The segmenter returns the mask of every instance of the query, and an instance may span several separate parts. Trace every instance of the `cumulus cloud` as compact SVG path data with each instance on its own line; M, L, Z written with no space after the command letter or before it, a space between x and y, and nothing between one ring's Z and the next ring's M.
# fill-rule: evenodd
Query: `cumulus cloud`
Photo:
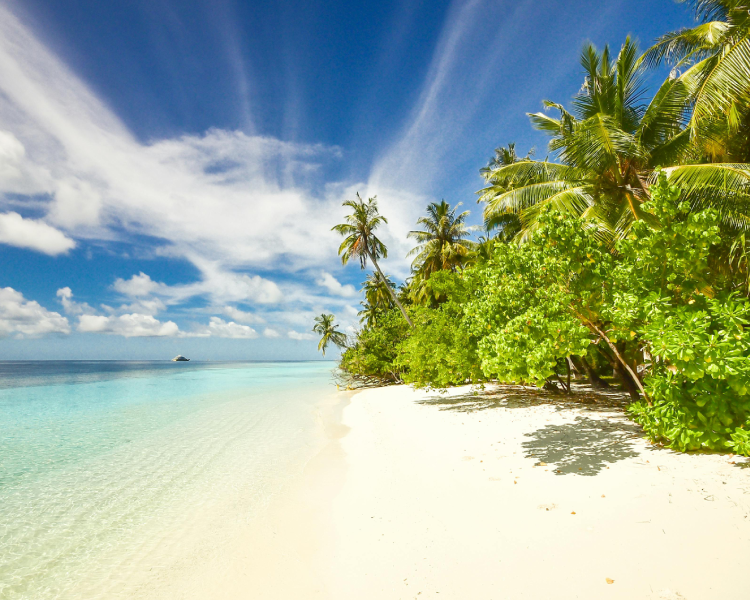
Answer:
M90 315L82 315L78 317L78 331L86 333L103 333L119 335L126 337L173 337L180 333L177 324L172 321L162 322L150 315L133 313L116 316Z
M50 255L64 254L76 246L76 242L60 231L40 220L27 219L15 212L0 213L0 243L22 248L27 248Z
M9 287L0 288L0 337L6 337L14 334L19 337L35 337L51 333L59 333L66 334L70 333L70 326L68 320L57 312L50 311L41 306L38 302L26 300L23 294Z
M303 333L292 330L286 335L291 339L296 340L312 340L316 337L311 333Z
M220 309L221 313L237 322L248 324L259 324L265 323L265 319L262 317L253 313L241 310L235 307L230 306L226 306Z
M135 302L117 307L102 305L104 314L99 313L86 303L81 303L73 300L73 291L68 287L58 289L57 295L66 313L79 316L77 330L83 333L97 333L119 335L126 337L212 337L246 339L259 338L258 332L249 326L211 316L207 325L197 327L190 331L180 330L177 324L170 320L165 322L157 319L155 315L168 307L158 298L143 297L157 289L162 290L169 287L162 284L153 282L148 275L141 273L128 280L117 279L114 288L121 292L135 297ZM261 318L227 306L227 312L246 317L262 322ZM279 336L275 331L268 329L263 333L267 337Z
M279 338L280 336L279 332L275 330L270 328L266 328L263 333L263 336L267 338Z
M316 281L317 285L325 288L332 294L345 297L352 297L357 295L357 292L354 287L350 284L343 285L330 273L323 271L320 276Z
M252 276L246 274L224 271L214 263L197 259L196 262L203 268L203 280L188 284L169 285L152 280L149 275L142 272L126 280L119 278L114 281L113 288L120 293L128 297L139 298L159 296L169 304L175 304L196 296L204 296L219 304L230 301L254 302L262 304L279 303L284 297L280 289L274 282L256 275ZM249 313L228 307L221 312L233 318L233 314L240 316L235 320L247 319L249 323L255 318Z
M132 297L136 297L149 296L167 287L165 285L154 281L146 274L141 272L137 275L133 275L130 279L126 280L118 277L113 284L113 288L120 293Z
M205 333L213 337L244 339L253 339L258 337L258 332L249 326L238 324L234 322L227 322L218 317L211 317Z
M94 314L97 312L86 303L81 303L73 300L73 294L70 287L65 287L57 290L56 295L59 298L65 313L71 315Z

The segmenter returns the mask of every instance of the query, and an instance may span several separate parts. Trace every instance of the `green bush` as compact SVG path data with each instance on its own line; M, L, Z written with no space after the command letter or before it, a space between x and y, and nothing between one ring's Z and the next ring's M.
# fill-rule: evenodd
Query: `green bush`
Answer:
M400 381L403 373L402 368L396 364L399 344L406 338L409 329L402 315L398 309L393 309L385 312L379 317L377 326L366 328L358 333L355 344L343 352L340 363L340 368L351 375L362 378L374 378L389 382Z
M433 274L424 284L430 297L443 299L436 308L418 307L414 309L414 331L401 343L397 362L403 369L403 379L420 387L445 387L483 381L477 354L477 339L465 326L463 308L471 283L463 274L449 271L441 271Z
M708 264L713 246L719 242L718 216L712 209L690 214L688 204L679 201L679 190L669 186L663 175L652 189L652 201L643 207L658 219L658 227L642 222L636 223L630 236L617 247L623 257L614 272L617 292L609 312L614 323L625 329L632 328L653 359L646 380L647 399L631 407L630 413L650 437L678 450L732 450L745 455L748 451L747 436L743 429L750 414L750 337L744 329L750 321L750 305L745 298L713 288Z

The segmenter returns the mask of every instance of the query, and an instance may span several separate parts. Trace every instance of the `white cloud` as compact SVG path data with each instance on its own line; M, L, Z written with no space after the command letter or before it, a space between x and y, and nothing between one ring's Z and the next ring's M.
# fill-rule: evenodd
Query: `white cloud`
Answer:
M220 309L221 313L237 322L248 324L260 324L265 323L265 319L262 317L254 313L243 311L235 307L230 306L226 306Z
M351 306L349 305L345 305L347 306L344 306L343 312L346 317L353 318L357 318L358 316L359 309Z
M332 294L345 297L352 297L357 295L356 289L350 284L342 285L334 276L327 272L322 271L320 276L316 281L317 285L325 288Z
M193 261L203 273L203 281L182 286L171 286L177 294L210 296L215 303L230 302L254 302L264 304L274 304L280 302L284 296L276 283L256 275L224 271L219 264L194 257Z
M208 297L218 304L231 301L252 302L263 304L279 303L283 298L283 293L274 282L256 275L251 276L246 274L226 271L214 263L196 258L195 261L202 271L204 280L188 284L169 285L154 281L146 274L142 272L126 280L119 278L114 281L113 288L123 295L136 298L159 296L165 299L168 304L175 304L196 296ZM252 315L236 309L226 308L235 313L250 319ZM230 313L224 313L231 317Z
M204 332L213 337L243 339L253 339L258 337L257 331L247 325L243 325L232 322L227 322L218 317L211 317L208 326Z
M86 303L80 303L72 299L73 295L72 291L70 287L65 287L57 290L56 294L63 306L64 312L70 315L95 314L96 312L93 308Z
M263 333L263 336L267 338L279 338L280 334L275 330L270 328L266 328Z
M18 247L31 249L51 255L56 255L65 253L75 247L76 243L62 232L39 220L27 219L15 212L0 213L0 243Z
M150 315L134 313L116 316L90 315L79 315L78 331L89 333L103 333L120 335L126 337L171 337L176 336L180 333L177 324L172 321L162 322Z
M292 330L287 334L290 339L297 340L312 340L316 337L311 333L303 333Z
M293 143L237 131L211 130L202 135L188 135L142 144L94 93L37 39L6 5L0 7L0 128L8 132L2 145L18 165L49 173L46 189L55 196L48 206L50 220L81 237L107 239L144 235L160 238L173 256L212 262L218 270L231 271L274 266L292 271L320 264L335 255L335 234L331 232L330 214L341 199L334 191L330 195L317 193L320 167L339 159L339 149L313 144ZM262 296L276 293L272 290L258 290L257 281L243 282ZM0 178L0 192L9 191L12 177Z
M133 275L130 279L126 280L118 277L113 284L113 288L120 293L132 297L136 297L149 296L165 288L165 284L155 282L146 274L141 272L137 275Z
M21 293L9 287L0 288L0 337L6 337L13 334L19 337L35 337L50 333L70 333L70 326L68 320L57 312L48 311L37 302L26 300Z
M114 282L113 289L125 297L120 308L104 308L105 318L118 318L128 315L151 316L194 297L203 297L212 308L246 303L253 313L229 308L218 313L236 324L256 325L286 312L309 315L330 305L335 308L357 295L353 285L342 285L330 271L337 261L338 236L329 229L345 214L340 202L366 186L324 182L326 167L341 157L340 149L316 144L291 143L264 136L214 129L199 135L186 135L144 143L138 140L111 110L0 1L0 130L0 157L8 156L6 171L0 172L0 210L10 202L1 193L23 190L40 194L35 200L37 207L47 211L45 222L25 220L47 229L46 238L57 233L58 252L74 246L73 238L128 242L146 235L162 241L149 248L155 255L186 260L199 270L198 282L166 285L143 272ZM413 223L413 210L401 206L403 194L385 207L392 231L407 232ZM278 271L317 273L318 293L308 284L271 281L264 273ZM409 266L400 257L407 250L394 242L391 249L396 261L385 261L384 268L395 275L406 275ZM102 327L107 332L132 330L115 321L89 322L86 327ZM96 312L67 297L68 311ZM280 326L270 323L279 330L307 327L310 319ZM28 235L25 243L37 243L46 236ZM150 322L144 329L162 331ZM275 308L265 314L263 306Z
M0 130L0 189L10 193L25 194L38 194L50 191L48 182L49 174L37 168L28 161L25 148L15 135L8 131Z
M92 184L77 177L69 177L57 182L56 190L54 194L54 201L50 210L50 219L54 222L69 229L74 229L80 226L94 226L99 223L102 204L101 195Z

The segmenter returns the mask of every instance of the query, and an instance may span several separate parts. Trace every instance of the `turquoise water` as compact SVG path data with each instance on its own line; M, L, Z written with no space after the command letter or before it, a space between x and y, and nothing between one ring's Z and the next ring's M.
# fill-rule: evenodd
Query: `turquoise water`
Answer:
M0 364L0 598L130 598L155 569L168 569L215 549L239 525L251 521L300 470L322 444L315 409L332 394L331 363L215 363L29 362Z

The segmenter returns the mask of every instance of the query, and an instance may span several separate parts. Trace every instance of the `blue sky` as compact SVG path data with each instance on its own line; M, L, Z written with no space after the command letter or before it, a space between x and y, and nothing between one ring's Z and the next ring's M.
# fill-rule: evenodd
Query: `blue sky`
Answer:
M356 194L377 195L390 224L382 236L391 251L383 269L401 279L408 274L406 234L430 201L463 202L478 223L480 211L474 194L482 185L478 172L497 146L514 140L522 152L535 146L537 157L546 155L544 138L530 129L525 113L540 111L543 98L567 103L583 83L577 58L585 41L618 47L629 33L645 45L662 33L692 23L688 8L668 0L534 2L497 0L344 2L207 0L134 0L118 3L95 0L0 0L0 359L159 359L181 353L197 359L316 359L311 318L323 311L334 312L344 327L355 327L362 273L356 266L342 267L335 253L339 242L329 228L343 218L342 201Z

